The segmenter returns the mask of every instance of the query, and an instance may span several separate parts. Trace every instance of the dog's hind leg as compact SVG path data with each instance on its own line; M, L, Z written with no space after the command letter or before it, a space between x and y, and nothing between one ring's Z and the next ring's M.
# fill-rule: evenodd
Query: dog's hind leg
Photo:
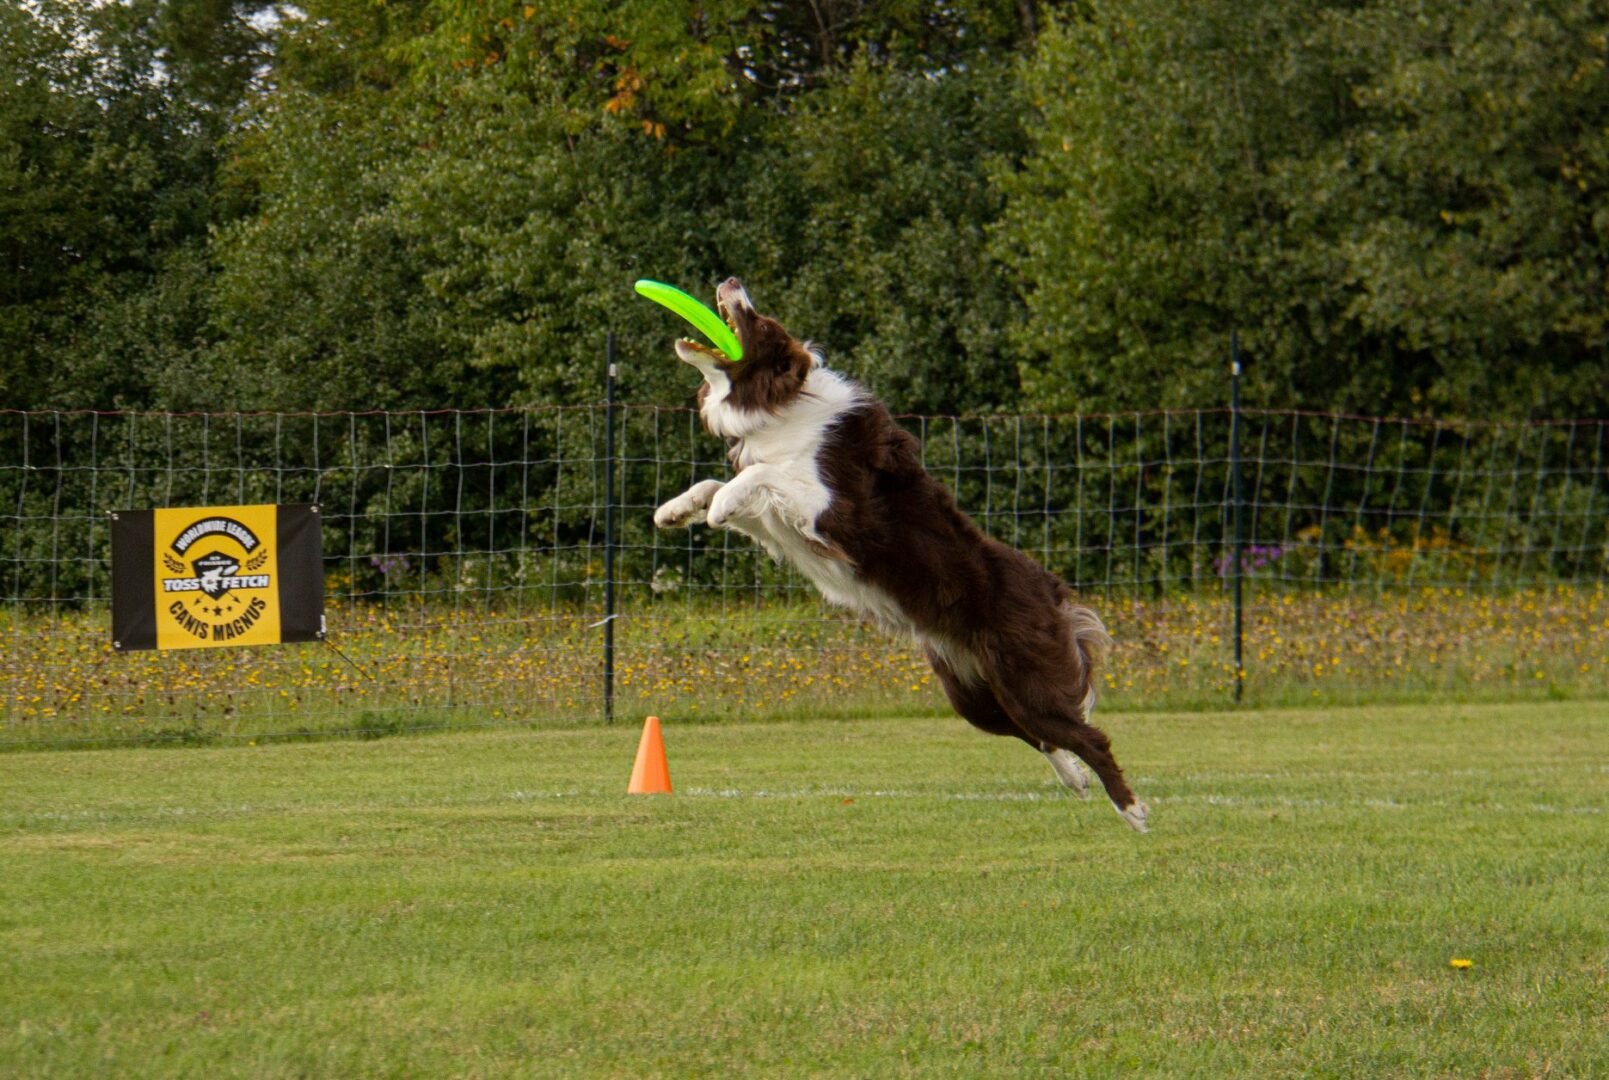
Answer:
M1087 762L1100 778L1119 815L1136 831L1143 833L1148 831L1148 806L1137 799L1127 784L1111 750L1110 739L1102 730L1081 721L1076 721L1079 731L1074 751Z
M1033 730L1041 731L1046 742L1069 750L1087 763L1100 779L1107 794L1120 816L1136 831L1147 832L1148 807L1136 798L1112 752L1109 737L1098 728L1084 722L1075 715L1025 714L1029 718L1019 722ZM1015 700L1006 694L1007 701Z
M930 645L925 649L928 660L947 698L957 713L978 729L991 734L1018 737L1038 749L1041 744L1014 721L998 701L988 683L981 678L963 678L949 661Z
M1089 784L1089 773L1075 755L1069 751L1040 741L1039 748L1045 755L1060 782L1080 798L1087 801L1090 797Z
M988 678L995 698L1017 724L1039 742L1074 753L1086 763L1100 779L1117 812L1131 827L1141 832L1147 831L1148 808L1134 796L1112 752L1109 736L1083 719L1082 710L1087 687L1067 684L1067 673L1052 670L1041 657L1023 665L992 664Z
M1059 781L1082 799L1089 799L1089 773L1073 754L1026 733L1000 704L986 680L980 675L970 680L962 678L945 658L928 645L926 650L927 658L954 710L975 727L992 734L1018 737L1045 755Z

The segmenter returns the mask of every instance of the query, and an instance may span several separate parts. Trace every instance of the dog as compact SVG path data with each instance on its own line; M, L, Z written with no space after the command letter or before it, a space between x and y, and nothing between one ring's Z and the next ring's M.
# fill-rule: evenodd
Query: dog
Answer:
M919 444L858 384L826 368L817 348L793 338L776 319L758 314L741 282L731 277L717 289L717 311L741 342L741 362L686 338L675 343L677 357L703 374L697 405L705 430L725 440L736 475L731 481L703 480L656 509L655 526L672 529L702 523L743 533L804 574L827 600L919 643L955 711L984 732L1018 737L1045 755L1061 783L1087 800L1089 779L1080 759L1093 769L1121 817L1137 831L1147 832L1148 808L1131 792L1105 734L1088 722L1096 697L1095 675L1113 643L1097 613L1075 602L1068 585L1022 553L985 535L920 464Z

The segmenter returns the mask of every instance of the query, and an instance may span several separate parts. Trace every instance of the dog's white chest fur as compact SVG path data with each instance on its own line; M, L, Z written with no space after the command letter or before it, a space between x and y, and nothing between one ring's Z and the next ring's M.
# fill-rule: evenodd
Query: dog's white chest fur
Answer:
M817 521L831 504L832 494L821 476L820 455L833 426L860 402L859 389L831 371L817 367L806 379L804 393L773 416L737 411L713 383L701 410L711 431L738 439L733 453L741 472L710 503L711 524L727 523L757 540L773 557L791 563L813 583L825 599L900 632L911 628L891 596L858 579L851 564L820 553Z

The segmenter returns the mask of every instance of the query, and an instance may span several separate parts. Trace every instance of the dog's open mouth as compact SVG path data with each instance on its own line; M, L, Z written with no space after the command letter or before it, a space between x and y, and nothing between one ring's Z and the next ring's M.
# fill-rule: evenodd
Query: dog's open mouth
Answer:
M693 351L713 358L719 361L728 362L724 353L713 347L688 337L682 337L676 342L679 348Z
M744 339L743 319L738 312L752 313L752 309L747 307L747 294L736 278L730 278L719 286L716 293L715 311L741 343ZM684 336L678 343L701 354L710 356L727 363L733 362L719 349Z
M729 329L741 340L741 331L739 325L727 303L718 297L716 303L715 310ZM712 348L685 336L682 340L702 352L719 352Z

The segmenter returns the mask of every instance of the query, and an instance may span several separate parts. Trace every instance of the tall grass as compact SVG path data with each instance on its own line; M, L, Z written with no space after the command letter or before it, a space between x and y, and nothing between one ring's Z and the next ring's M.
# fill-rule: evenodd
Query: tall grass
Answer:
M574 725L596 722L602 715L602 634L599 613L565 605L445 605L403 600L389 606L340 604L330 610L331 649L320 645L124 655L109 649L104 610L47 615L0 611L0 748L86 743L195 742L511 724ZM1602 584L1494 592L1454 589L1309 591L1260 594L1247 610L1245 698L1250 706L1331 705L1383 701L1568 699L1609 695L1609 587ZM651 712L698 720L774 719L944 712L945 705L919 651L810 601L724 604L680 598L627 609L617 623L616 704L625 717ZM1157 598L1089 597L1117 637L1118 647L1102 679L1103 709L1215 708L1233 699L1232 613L1226 594L1214 592Z

